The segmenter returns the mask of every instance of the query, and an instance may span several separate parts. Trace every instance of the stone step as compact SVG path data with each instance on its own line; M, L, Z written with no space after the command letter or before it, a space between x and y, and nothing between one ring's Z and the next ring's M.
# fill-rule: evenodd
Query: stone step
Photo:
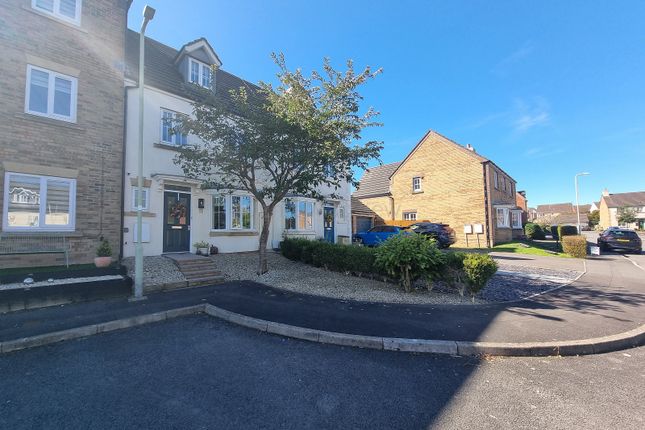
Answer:
M200 272L192 273L188 274L184 273L184 277L188 280L202 278L207 277L211 277L222 276L221 272L217 271L210 271L208 272Z
M190 287L204 286L217 284L221 283L225 281L225 277L222 275L217 276L213 276L200 278L190 279L188 281Z

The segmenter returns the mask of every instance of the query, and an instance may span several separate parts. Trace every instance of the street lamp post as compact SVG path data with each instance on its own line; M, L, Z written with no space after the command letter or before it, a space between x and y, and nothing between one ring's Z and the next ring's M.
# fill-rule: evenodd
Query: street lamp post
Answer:
M582 234L581 233L580 214L579 209L578 184L578 177L581 176L586 176L591 174L587 172L582 172L575 175L575 184L576 202L577 224L577 230L578 234Z
M138 150L137 205L137 240L135 246L135 277L134 300L139 300L144 299L143 292L143 266L142 223L143 191L143 136L144 114L144 95L145 43L145 31L149 21L152 20L155 14L155 9L147 5L143 9L143 20L140 32L139 61L139 89Z

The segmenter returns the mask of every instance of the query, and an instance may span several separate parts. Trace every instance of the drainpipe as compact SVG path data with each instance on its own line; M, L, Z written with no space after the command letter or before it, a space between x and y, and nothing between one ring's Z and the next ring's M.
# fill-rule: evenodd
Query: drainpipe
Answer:
M124 118L123 123L122 158L121 181L121 205L120 228L120 233L119 256L120 262L123 258L124 246L123 242L124 228L125 192L125 182L126 166L125 164L126 156L127 122L127 113L128 87L124 87L124 112L123 116Z
M491 246L490 229L491 231L489 208L489 198L488 187L487 170L488 162L485 162L482 164L483 168L484 195L485 222L486 230L486 246L490 248Z

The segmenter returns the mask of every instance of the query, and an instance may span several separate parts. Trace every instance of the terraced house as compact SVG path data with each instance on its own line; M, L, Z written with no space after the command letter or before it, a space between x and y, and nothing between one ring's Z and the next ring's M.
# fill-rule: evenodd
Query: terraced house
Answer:
M522 235L522 209L516 205L516 181L494 162L480 155L470 145L464 147L434 131L429 131L402 161L372 168L366 171L353 197L374 213L373 218L382 220L386 223L409 222L422 220L448 224L455 230L457 237L456 247L487 247L517 238ZM367 215L356 215L359 220ZM363 222L363 228L368 226Z
M46 265L64 262L83 263L92 261L101 237L110 241L117 258L121 236L122 163L124 110L123 78L124 38L128 2L124 0L4 0L0 9L0 46L2 53L0 64L0 203L2 214L0 225L0 267Z
M237 252L257 250L262 222L260 206L251 195L241 190L224 190L206 189L200 180L187 178L182 170L173 161L179 148L188 144L199 144L197 137L174 132L178 117L192 114L196 86L206 87L222 98L230 97L229 90L243 87L254 89L252 84L222 69L222 61L209 42L203 38L192 41L177 49L146 37L144 129L144 155L143 228L142 239L145 256L194 251L193 243L204 242L217 246L220 252ZM336 193L341 197L322 201L292 195L274 210L268 247L276 247L286 235L326 240L331 242L348 241L351 236L350 203L349 183ZM127 72L125 81L127 89L124 228L123 239L125 256L131 256L135 253L137 196L138 92L137 81L138 71L139 33L128 30L126 37Z

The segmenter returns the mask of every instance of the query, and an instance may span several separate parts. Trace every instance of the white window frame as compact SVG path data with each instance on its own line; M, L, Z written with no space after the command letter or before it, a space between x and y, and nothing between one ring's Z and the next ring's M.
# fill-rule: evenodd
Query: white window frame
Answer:
M37 175L14 172L5 172L4 183L4 201L2 231L13 232L51 231L75 231L76 199L76 179ZM9 188L11 176L23 176L35 178L39 178L40 182L39 225L38 227L23 227L9 226ZM46 216L47 190L47 180L49 180L69 183L69 223L66 225L54 225L48 226L45 224Z
M407 212L403 212L403 219L406 221L416 221L417 219L417 212L415 211L411 211Z
M212 82L213 78L213 73L210 66L204 63L193 58L189 58L188 71L188 81L197 85L207 88L209 88ZM192 64L194 63L198 65L198 82L192 81ZM208 68L210 71L210 81L206 86L203 81L204 68Z
M289 198L285 198L283 204L284 213L283 220L283 226L284 230L295 232L310 232L315 230L315 201L307 199ZM287 201L292 202L295 206L295 228L287 228L286 223L286 207ZM300 206L301 202L305 204L305 209L304 213L305 219L305 228L300 228L299 224L300 216ZM311 205L311 227L306 227L306 222L307 206Z
M60 0L52 0L53 4L53 10L49 11L38 6L37 4L37 0L32 0L32 8L43 14L49 15L58 19L80 26L81 22L81 18L82 0L76 0L75 9L75 17L73 18L65 15L60 12Z
M412 178L412 189L413 193L421 192L422 190L422 177L420 176L416 176Z
M145 187L142 188L143 196L143 204L141 208L142 211L147 211L149 208L149 188ZM132 190L132 209L136 211L138 209L137 202L137 198L138 187L133 185Z
M516 229L521 229L522 227L522 211L518 210L515 210L511 211L511 228ZM513 219L513 215L517 215L517 223L515 223Z
M54 119L74 123L76 122L77 106L77 94L78 82L77 78L40 67L29 64L27 66L27 74L25 96L25 113ZM31 76L33 70L41 71L49 75L48 81L47 112L30 111L29 107L31 84ZM70 116L59 115L54 113L55 80L57 77L71 82L70 107Z
M509 209L507 208L496 208L496 226L499 228L510 228ZM502 223L500 223L499 216L499 211L503 211L503 218Z
M215 232L238 231L255 231L255 215L256 209L255 200L251 194L233 194L215 193L211 195L210 214L210 231ZM233 227L233 222L232 199L235 197L243 198L247 197L250 198L250 227L246 228L242 226L241 217L242 219L242 212L240 212L240 227ZM225 229L215 229L213 223L214 210L213 205L213 199L216 197L224 197L225 221Z
M188 116L185 114L169 109L165 108L161 108L160 113L160 142L164 144L176 146L178 147L187 146L189 142L188 134L184 133L173 133L170 137L171 140L164 140L164 114L169 113L173 115L173 122L177 122L180 116ZM182 136L186 136L186 143L178 143L176 140Z

